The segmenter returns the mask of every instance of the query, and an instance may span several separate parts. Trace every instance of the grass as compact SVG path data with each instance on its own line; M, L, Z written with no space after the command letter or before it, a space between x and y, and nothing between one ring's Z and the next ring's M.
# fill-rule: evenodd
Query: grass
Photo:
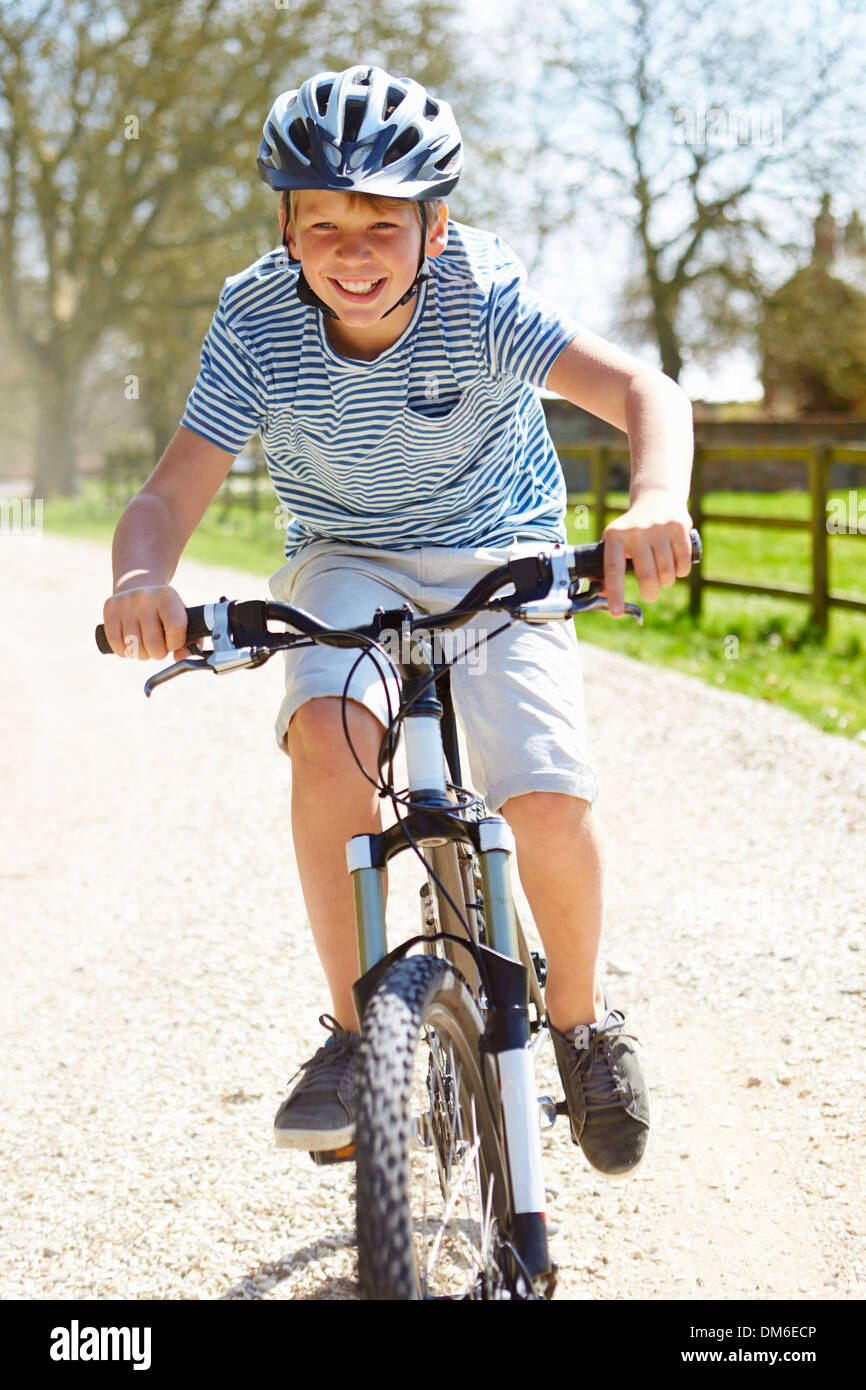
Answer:
M866 614L831 609L826 643L811 626L808 602L728 591L705 589L701 618L695 621L688 612L689 590L684 582L662 591L656 603L642 603L636 581L627 576L626 597L644 608L644 628L629 619L612 620L603 612L581 616L578 631L583 640L691 674L718 686L785 706L822 729L866 743ZM706 522L702 530L706 572L712 576L754 582L810 585L810 534ZM768 494L718 492L705 497L706 511L809 518L808 495L794 492ZM830 590L866 598L866 535L846 534L829 537ZM590 498L571 498L568 539L580 544L593 538L586 529L578 530L581 503ZM613 494L611 505L625 505L626 496ZM847 488L837 494L847 500Z
M785 706L823 730L866 743L866 614L832 609L826 643L810 626L808 603L721 590L704 591L702 617L695 621L688 613L688 585L680 582L653 603L645 603L643 628L629 619L613 620L605 613L587 613L578 619L580 639L653 663L677 669L712 684ZM703 534L707 572L715 576L756 582L810 584L810 534L706 522ZM239 507L223 519L220 502L213 505L191 540L185 554L201 562L268 576L282 563L282 531L278 526L274 500L263 500L258 514ZM100 483L88 479L77 498L45 499L43 517L44 529L103 542L108 546L123 503L108 504ZM866 597L866 535L850 534L829 537L830 589ZM706 510L809 517L809 497L803 493L746 494L718 492L705 498ZM573 497L568 511L569 541L582 544L594 538L588 530L576 528L583 520L579 505L591 499ZM636 582L629 576L625 595L631 602L641 602ZM625 505L625 495L611 494L611 505ZM860 489L861 511L866 518L866 489ZM848 501L848 488L836 494Z
M259 512L238 505L223 519L221 502L214 503L192 537L184 554L200 562L226 568L244 570L267 577L279 567L283 559L284 529L277 529L276 501L262 498ZM59 497L46 499L43 508L43 524L45 530L102 542L110 547L112 536L126 499L113 504L107 501L102 485L97 480L87 479L76 497Z

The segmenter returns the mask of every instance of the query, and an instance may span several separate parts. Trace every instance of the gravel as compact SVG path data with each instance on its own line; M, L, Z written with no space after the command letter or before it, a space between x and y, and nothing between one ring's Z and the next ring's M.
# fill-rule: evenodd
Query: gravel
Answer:
M288 1077L324 1037L315 1020L328 1003L310 938L290 842L288 760L277 752L271 731L281 687L280 663L219 681L183 679L143 699L148 665L100 658L91 639L109 583L107 548L69 539L3 536L0 546L7 626L0 757L8 812L0 852L5 924L2 987L3 1126L0 1136L0 1296L4 1299L354 1299L353 1167L322 1168L271 1146L271 1122ZM606 982L641 1043L653 1099L653 1138L642 1170L625 1183L608 1183L588 1168L561 1119L543 1142L561 1299L858 1299L866 1295L862 1073L866 833L866 749L819 732L786 711L585 645L588 724L603 788L598 810L607 838ZM187 603L265 593L265 579L182 562L177 583ZM404 855L392 872L392 941L416 929L419 875ZM540 1062L541 1085L558 1094L551 1049Z

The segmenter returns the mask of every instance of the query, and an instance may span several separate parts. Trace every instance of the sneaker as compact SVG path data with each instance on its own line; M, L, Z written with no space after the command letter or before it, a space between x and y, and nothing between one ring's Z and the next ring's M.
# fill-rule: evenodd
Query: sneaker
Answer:
M356 1119L355 1081L357 1056L360 1037L344 1029L330 1015L322 1015L318 1021L331 1032L331 1037L296 1074L300 1078L275 1115L274 1135L277 1146L302 1149L312 1152L335 1150L350 1144L354 1140Z
M548 1022L569 1111L573 1143L580 1146L591 1165L608 1176L621 1177L633 1172L642 1160L649 1134L649 1098L634 1044L638 1040L624 1032L624 1014L609 1008L601 1021L562 1033Z

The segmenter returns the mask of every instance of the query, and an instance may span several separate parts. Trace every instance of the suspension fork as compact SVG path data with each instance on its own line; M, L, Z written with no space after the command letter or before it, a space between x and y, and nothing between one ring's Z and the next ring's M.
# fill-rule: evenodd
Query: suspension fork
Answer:
M521 957L519 929L511 890L511 859L515 848L512 830L500 816L479 822L479 852L486 936L492 953L484 955L491 978L491 995L482 1045L498 1085L515 1217L514 1242L524 1268L531 1278L543 1277L549 1294L553 1290L553 1273L548 1250L540 1126L529 1025L529 972Z
M502 1138L507 1152L515 1226L511 1235L522 1271L552 1292L553 1271L548 1253L540 1127L530 1038L528 971L520 957L518 930L511 889L510 866L514 843L509 825L498 815L468 824L451 808L413 811L382 834L353 837L346 850L354 890L362 975L353 990L360 1015L385 969L414 941L388 953L384 911L384 870L389 858L408 847L407 829L416 843L470 840L478 855L482 884L487 945L473 948L479 955L487 989L487 1017L482 1041L482 1064L489 1095L498 1105L502 1118Z

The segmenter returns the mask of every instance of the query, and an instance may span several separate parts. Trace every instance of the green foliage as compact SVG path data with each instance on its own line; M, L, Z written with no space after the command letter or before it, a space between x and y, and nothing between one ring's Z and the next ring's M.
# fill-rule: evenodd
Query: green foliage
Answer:
M688 585L679 582L652 603L642 601L636 581L627 575L626 598L644 607L644 628L629 620L613 620L603 613L582 615L577 626L580 639L650 662L675 668L719 687L782 705L823 729L866 743L866 614L832 608L826 642L810 620L807 603L731 591L704 590L702 618L695 620L688 611ZM715 577L752 582L810 584L809 534L707 522L702 530L705 570ZM809 516L809 497L802 492L751 493L708 493L704 503L708 511L799 517ZM832 589L866 598L866 536L840 535L830 537L829 558ZM594 537L571 530L569 539L583 544ZM612 494L611 505L625 505L625 494Z
M823 266L812 264L799 271L765 303L759 335L763 361L763 377L769 407L787 392L791 408L799 412L827 413L835 411L866 412L866 295L829 273Z

